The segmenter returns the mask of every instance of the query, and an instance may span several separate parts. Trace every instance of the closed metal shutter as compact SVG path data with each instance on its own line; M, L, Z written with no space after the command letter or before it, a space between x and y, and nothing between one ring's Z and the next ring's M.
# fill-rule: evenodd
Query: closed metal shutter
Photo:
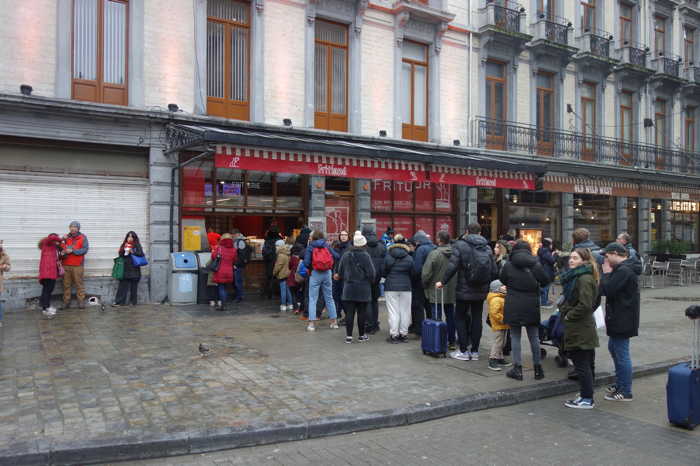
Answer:
M50 233L56 233L62 236L68 232L68 225L73 219L81 222L81 231L88 237L90 248L85 261L85 276L109 276L118 249L127 231L133 230L138 234L147 256L149 243L148 230L149 223L148 184L146 179L91 176L41 175L16 172L0 172L0 236L12 261L12 270L6 277L37 277L40 253L37 247L38 241Z

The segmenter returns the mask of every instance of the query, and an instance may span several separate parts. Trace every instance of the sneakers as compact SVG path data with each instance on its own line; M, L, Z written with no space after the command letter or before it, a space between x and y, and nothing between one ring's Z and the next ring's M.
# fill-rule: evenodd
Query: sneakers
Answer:
M477 352L470 352L470 359L473 361L478 361L479 359L479 353Z
M622 392L616 391L613 393L609 393L605 395L604 399L610 401L628 402L633 400L634 399L632 394L623 394Z
M607 386L605 390L606 394L612 394L617 392L617 386L613 384L611 385Z
M366 335L362 335L358 338L359 342L365 342L369 341L369 337Z
M345 343L348 344L352 344L353 342L353 337L351 336L346 336L345 339Z
M522 367L523 366L515 364L510 370L506 372L506 376L513 379L520 381L522 381L523 380Z
M280 312L287 312L287 308L288 309L286 304L282 304L281 306L280 304Z
M595 405L594 401L591 399L584 399L579 396L575 399L566 401L564 404L565 407L577 409L593 409Z
M399 335L399 341L402 343L408 343L408 335Z
M213 308L214 307L216 306L216 301L212 300L209 301L209 306Z
M497 362L499 366L504 367L510 367L513 365L512 362L510 362L504 359L497 359Z
M535 380L540 380L544 379L545 376L541 364L536 364L538 365L534 365L534 376Z
M306 326L306 330L310 332L314 332L316 329L315 325L313 323L309 323L307 327Z
M397 335L391 335L388 339L387 341L392 344L396 344L401 343L400 337Z
M346 321L345 323L345 318L341 318L337 320L337 324L344 325L345 325Z
M332 329L339 329L339 326L337 322L332 322L329 327Z
M488 369L495 371L501 371L502 369L502 367L498 364L498 360L496 359L489 359L488 365Z
M462 352L458 350L451 353L450 352L450 357L461 361L469 361L470 357L469 352L466 352L462 353Z
M287 312L294 311L294 305L292 304L288 304L287 307Z
M50 307L42 311L42 314L49 319L51 319L55 317L57 311L56 310L54 307Z

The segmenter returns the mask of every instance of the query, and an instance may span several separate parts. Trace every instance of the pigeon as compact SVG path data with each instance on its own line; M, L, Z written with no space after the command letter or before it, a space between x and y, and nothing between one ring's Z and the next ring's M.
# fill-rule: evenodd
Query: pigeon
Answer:
M696 305L691 305L693 306L689 306L685 311L685 314L688 318L693 319L700 319L700 306Z
M209 354L210 350L209 346L208 345L204 343L200 343L198 349L202 357L206 357Z

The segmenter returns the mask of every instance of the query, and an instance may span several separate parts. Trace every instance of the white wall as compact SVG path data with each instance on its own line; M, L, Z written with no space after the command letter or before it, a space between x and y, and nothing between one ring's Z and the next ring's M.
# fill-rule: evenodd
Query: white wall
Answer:
M374 10L367 10L361 34L362 45L361 72L361 133L370 136L378 136L379 130L386 130L389 137L401 137L393 133L393 123L394 67L393 69L395 43L393 25L393 16Z

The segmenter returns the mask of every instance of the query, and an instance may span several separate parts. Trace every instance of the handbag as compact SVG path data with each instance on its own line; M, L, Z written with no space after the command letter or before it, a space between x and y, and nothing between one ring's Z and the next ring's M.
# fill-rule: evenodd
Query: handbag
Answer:
M120 256L115 258L114 259L114 264L112 270L112 277L118 280L124 280L124 257Z
M213 273L217 272L219 270L221 262L221 256L222 255L218 254L217 255L209 261L205 267L206 270Z
M598 306L594 312L593 315L596 324L596 328L599 329L605 328L605 315L602 306Z
M131 258L132 264L135 267L142 267L148 265L148 262L145 256L138 256L131 254Z

